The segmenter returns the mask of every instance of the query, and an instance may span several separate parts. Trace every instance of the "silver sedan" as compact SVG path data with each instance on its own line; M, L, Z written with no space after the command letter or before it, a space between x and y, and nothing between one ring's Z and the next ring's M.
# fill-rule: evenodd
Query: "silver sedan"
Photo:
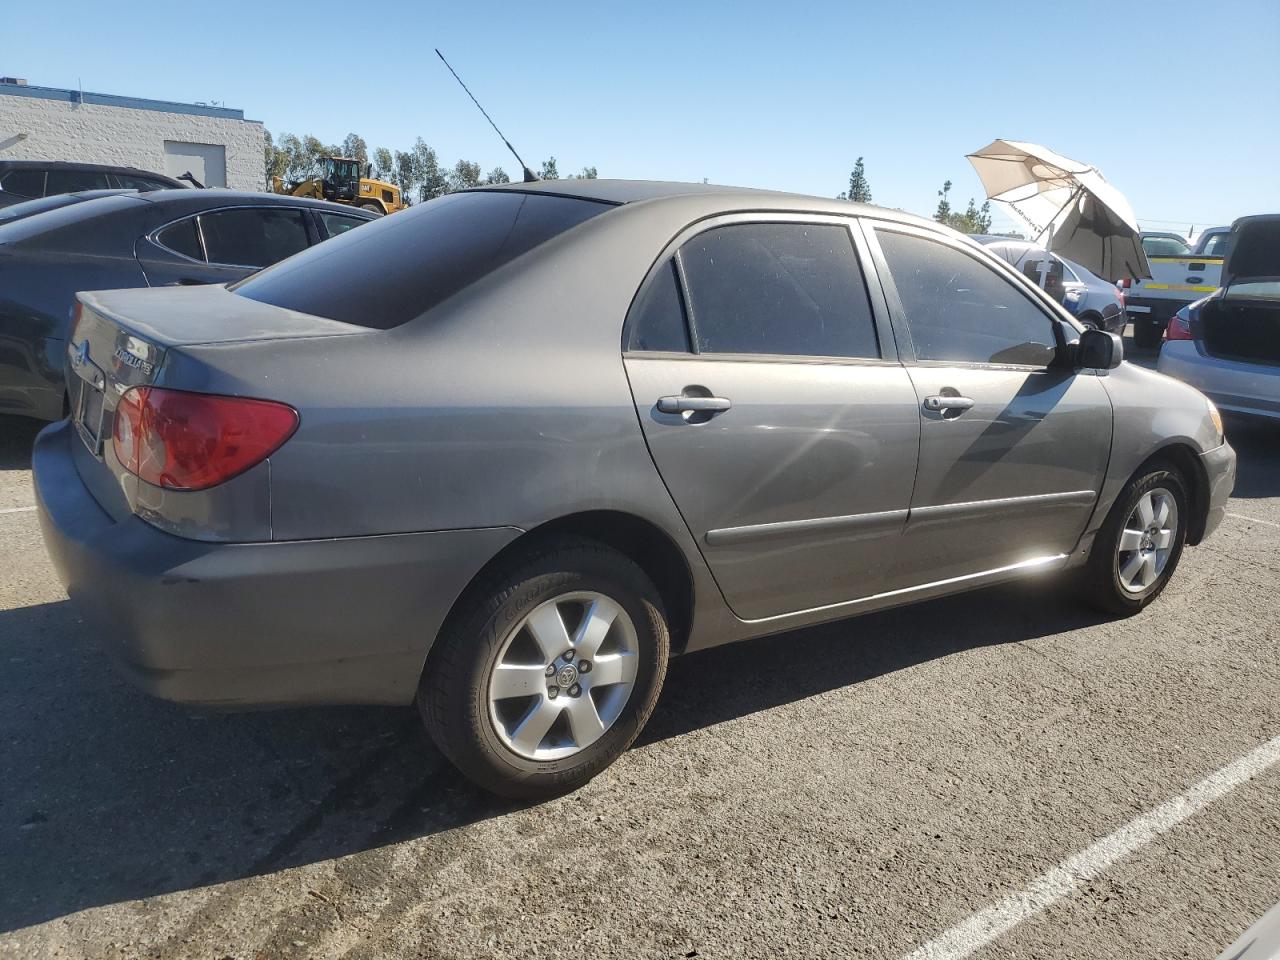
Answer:
M848 202L701 185L579 180L479 189L435 200L341 236L229 286L83 293L66 354L73 415L39 435L33 463L45 541L68 591L131 677L156 696L223 706L415 702L440 749L479 784L508 795L547 796L585 783L631 744L651 714L672 655L1033 575L1058 573L1090 602L1121 616L1152 604L1172 577L1183 551L1215 530L1234 482L1235 459L1214 408L1197 390L1122 362L1119 337L1083 327L1008 264L936 222Z

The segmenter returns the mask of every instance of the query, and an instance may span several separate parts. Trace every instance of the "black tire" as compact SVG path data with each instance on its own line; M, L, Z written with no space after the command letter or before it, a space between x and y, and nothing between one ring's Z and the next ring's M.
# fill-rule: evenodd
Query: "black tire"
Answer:
M365 202L358 205L360 208L367 211L375 214L381 216L385 215L385 211L381 206L374 202Z
M1133 321L1133 335L1134 343L1139 347L1149 349L1159 346L1162 338L1163 330L1159 322L1148 318L1138 318Z
M1080 322L1086 329L1102 329L1102 318L1097 313L1087 313L1078 318Z
M1117 499L1095 539L1081 578L1081 596L1089 604L1110 613L1125 616L1136 614L1157 598L1164 589L1177 567L1185 542L1190 511L1187 482L1180 472L1168 464L1156 463L1146 466L1130 482ZM1177 508L1176 532L1165 566L1154 580L1138 593L1127 589L1121 582L1119 546L1126 523L1141 498L1156 489L1167 490L1174 498Z
M631 559L601 544L581 538L562 538L546 543L498 568L468 592L436 641L420 682L416 705L438 749L464 774L485 789L502 796L530 799L550 798L579 788L608 766L632 744L652 713L666 673L670 643L661 597L645 573ZM639 657L634 688L614 723L594 743L563 759L545 760L526 759L504 744L489 710L488 681L509 635L532 610L549 600L584 590L603 594L624 609L635 629Z

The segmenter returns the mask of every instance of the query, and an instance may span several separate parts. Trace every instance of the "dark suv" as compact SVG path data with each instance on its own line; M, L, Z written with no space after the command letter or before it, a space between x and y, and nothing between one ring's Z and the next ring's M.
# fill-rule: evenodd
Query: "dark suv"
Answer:
M52 195L95 189L134 189L142 191L187 187L183 182L164 175L132 168L97 164L50 161L0 161L0 207Z

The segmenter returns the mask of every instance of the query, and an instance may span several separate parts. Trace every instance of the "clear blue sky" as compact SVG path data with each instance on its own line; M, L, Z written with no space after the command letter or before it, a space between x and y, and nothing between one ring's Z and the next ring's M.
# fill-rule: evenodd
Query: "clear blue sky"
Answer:
M343 2L187 4L141 0L106 6L98 0L60 0L54 3L9 3L0 28L0 72L40 84L181 101L222 101L277 132L311 133L333 143L355 130L372 145L405 148L420 134L448 164L461 157L514 171L514 163L431 51L440 46L532 167L555 154L562 174L595 164L603 176L710 181L832 195L844 189L855 157L863 155L876 202L930 214L941 182L950 178L959 204L981 189L964 155L997 137L1035 141L1097 166L1128 196L1143 222L1226 223L1239 214L1280 211L1280 4L1275 0L1019 3L844 2L412 4Z

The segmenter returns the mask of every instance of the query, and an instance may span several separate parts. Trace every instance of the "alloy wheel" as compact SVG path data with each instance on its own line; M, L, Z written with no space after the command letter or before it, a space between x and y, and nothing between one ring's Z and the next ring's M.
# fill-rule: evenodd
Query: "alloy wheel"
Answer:
M620 604L599 592L571 592L542 603L525 616L504 639L489 679L487 694L490 718L502 744L524 759L542 761L568 758L597 742L617 721L634 689L639 663L639 646L634 622Z
M1178 526L1178 507L1174 495L1166 488L1158 487L1143 493L1131 512L1120 535L1116 559L1119 582L1125 591L1132 594L1142 594L1153 586L1165 570L1175 545Z

